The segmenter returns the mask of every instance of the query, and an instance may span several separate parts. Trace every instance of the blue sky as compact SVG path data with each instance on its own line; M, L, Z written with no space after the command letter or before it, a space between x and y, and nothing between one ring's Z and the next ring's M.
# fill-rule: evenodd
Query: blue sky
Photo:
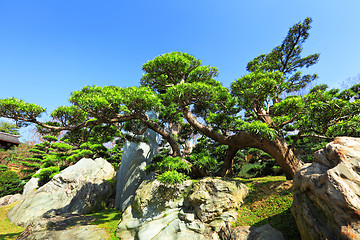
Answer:
M320 53L320 62L306 71L319 74L318 83L325 83L333 87L339 87L339 83L360 73L360 20L359 16L360 0L315 0L309 1L263 0L253 1L231 0L216 1L210 0L203 1L189 0L157 1L135 0L131 1L115 0L100 1L86 0L31 0L16 0L10 1L0 0L0 98L15 97L43 106L50 112L59 106L66 105L70 93L87 85L97 85L138 86L142 71L142 64L161 54L173 51L187 52L202 60L203 64L218 67L220 74L217 79L227 86L236 79L246 74L245 65L257 55L271 51L276 45L280 44L291 26L310 16L313 20L310 36L304 46L304 54Z

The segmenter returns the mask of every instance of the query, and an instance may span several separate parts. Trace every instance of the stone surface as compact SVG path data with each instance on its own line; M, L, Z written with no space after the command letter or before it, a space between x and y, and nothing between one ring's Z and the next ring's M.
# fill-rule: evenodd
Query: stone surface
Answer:
M39 187L39 178L35 177L32 177L25 185L23 191L23 196L25 197L29 194L34 193ZM37 171L35 172L38 173L41 171L39 170Z
M295 191L292 212L296 220L302 239L360 239L360 144L360 138L338 137L332 142L326 145L326 147L315 154L316 162L304 165L300 171L295 175L294 182L294 189Z
M81 240L102 240L109 239L109 237L105 230L98 227L94 225L90 225L93 220L94 222L94 217L90 216L77 215L71 214L66 214L59 216L46 216L30 223L26 228L19 236L16 240L39 240L43 239L56 240L72 239Z
M141 183L146 179L151 178L142 170L151 162L151 158L157 154L158 144L158 136L153 130L147 129L143 136L149 140L147 143L143 142L135 143L137 142L129 142L127 141L124 147L120 168L117 174L116 194L115 201L115 205L118 210L124 211L133 201L135 192ZM152 119L157 117L155 113L148 113L148 116Z
M141 240L150 239L220 239L217 233L223 225L236 219L236 210L242 203L247 194L248 190L246 186L235 180L226 180L210 178L206 178L198 181L185 181L184 183L171 186L163 184L156 180L143 182L139 187L136 193L133 203L125 211L117 229L117 236L121 239L128 240L137 239Z
M16 194L12 195L8 195L1 198L0 199L0 207L2 207L16 202L22 199L22 195L20 194Z
M220 231L219 234L221 239L232 240L285 240L283 234L279 231L275 229L270 225L266 224L260 227L243 226L239 226L235 228L231 228L229 224L223 226Z
M45 214L54 214L73 213L82 214L91 212L104 207L108 199L112 192L112 187L104 180L111 179L115 176L115 172L110 163L100 158L95 160L89 159L82 159L75 164L65 169L59 174L55 176L52 180L41 187L32 194L22 200L13 208L8 213L8 219L17 225L26 226L30 221L43 216Z

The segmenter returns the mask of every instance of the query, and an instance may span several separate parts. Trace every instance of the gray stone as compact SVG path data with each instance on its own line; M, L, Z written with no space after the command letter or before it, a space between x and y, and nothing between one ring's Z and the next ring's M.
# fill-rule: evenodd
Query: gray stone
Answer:
M35 177L32 177L25 185L23 191L23 196L25 197L29 194L34 193L39 187L39 178ZM35 172L38 173L41 171L39 170L37 171Z
M94 218L90 216L65 214L61 216L44 217L30 223L22 233L18 236L17 240L39 240L43 239L56 240L72 239L81 240L102 240L109 239L109 237L105 230L98 227L94 225L90 225Z
M58 231L48 231L31 233L30 235L23 238L16 238L19 240L59 240L69 239L80 240L104 240L109 239L109 237L105 230L96 226L92 225L87 225L85 226L79 226L69 229Z
M115 172L111 164L100 158L95 160L89 159L82 159L74 165L67 168L57 175L50 181L21 201L13 208L8 213L8 219L17 225L26 226L30 221L45 215L69 213L85 214L104 207L108 199L112 192L112 187L104 180L111 179L115 176Z
M326 145L326 147L315 154L316 162L311 164L304 165L300 171L295 175L294 182L294 202L291 210L296 220L299 231L303 239L360 239L360 143L360 139L347 137L338 137L332 142Z
M235 228L231 228L229 224L223 226L219 234L221 238L221 239L225 240L285 240L283 234L279 231L275 229L270 225L266 224L260 227L243 226L239 226Z
M236 208L240 207L243 202L244 197L247 195L247 191L244 191L241 183L234 181L228 180L230 181L208 178L206 178L198 182L193 185L191 194L189 196L189 201L194 208L196 214L198 218L204 222L208 222L213 220L217 217L220 217L222 213L232 208Z
M137 142L126 142L123 152L120 168L117 174L116 194L115 201L115 205L118 210L124 211L133 201L135 192L139 186L144 180L149 178L143 170L150 163L152 158L157 154L158 144L158 136L152 129L147 129L143 136L149 140L147 143L143 142L135 143ZM152 112L147 115L152 119L157 117L155 113Z
M1 198L0 199L0 207L6 206L21 200L22 199L22 195L20 194L16 194L12 195L8 195Z
M246 186L235 180L224 180L211 178L207 178L196 182L188 181L172 186L161 183L156 180L151 181L149 180L145 181L141 184L136 192L134 200L131 206L126 209L116 231L116 235L121 239L128 240L134 239L143 240L147 239L152 240L159 239L220 239L216 232L224 224L236 219L236 210L242 203L248 191ZM208 209L209 213L205 213Z

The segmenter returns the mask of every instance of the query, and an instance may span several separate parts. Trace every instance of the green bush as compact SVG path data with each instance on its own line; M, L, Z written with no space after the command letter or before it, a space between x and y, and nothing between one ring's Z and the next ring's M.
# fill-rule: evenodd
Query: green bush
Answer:
M4 171L8 170L8 167L5 165L0 164L0 171Z
M171 184L180 183L189 178L188 174L190 171L190 165L182 161L180 157L174 157L168 156L158 155L152 158L152 163L147 166L144 171L148 173L154 171L155 171L155 178L161 182Z
M0 171L0 197L7 196L5 195L10 195L23 192L22 191L24 186L24 182L20 180L19 176L14 172L12 171L7 170L5 171Z

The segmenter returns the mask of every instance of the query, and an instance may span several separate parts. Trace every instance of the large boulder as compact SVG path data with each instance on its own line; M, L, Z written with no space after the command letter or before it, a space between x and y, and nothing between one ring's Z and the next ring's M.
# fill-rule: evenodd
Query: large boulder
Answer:
M295 191L292 212L296 220L302 239L360 239L360 138L338 137L332 142L327 144L325 148L315 153L316 162L304 165L300 171L295 175L294 182L294 189Z
M127 141L124 147L120 168L117 174L116 188L115 205L120 211L124 211L132 202L134 198L135 192L141 183L145 180L151 178L151 175L147 175L144 171L145 167L150 163L152 158L157 154L158 144L158 134L151 129L147 129L143 136L149 141L145 142L129 142ZM147 114L152 119L157 117L153 111Z
M219 239L217 233L224 224L235 221L237 216L237 209L242 203L248 192L247 186L235 180L226 180L209 178L198 181L185 181L184 183L171 186L161 183L156 180L143 182L137 190L133 203L125 211L117 229L117 238L129 240L136 239L140 240L151 239Z
M8 213L9 220L17 225L21 225L26 226L30 221L50 213L60 215L64 213L70 213L83 214L88 213L100 208L104 207L108 199L112 192L112 187L105 180L114 178L115 172L111 164L103 159L99 158L95 160L89 159L82 159L74 165L65 169L59 174L55 175L53 179L32 193L28 195L13 208Z

